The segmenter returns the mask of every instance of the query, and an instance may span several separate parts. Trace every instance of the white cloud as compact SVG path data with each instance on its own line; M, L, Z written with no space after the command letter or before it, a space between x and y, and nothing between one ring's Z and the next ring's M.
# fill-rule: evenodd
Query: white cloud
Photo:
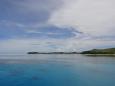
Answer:
M76 37L71 38L63 40L61 39L21 39L11 39L2 41L1 39L0 44L0 51L9 51L7 52L16 51L26 52L31 51L74 51L72 50L76 51L85 50L95 48L100 48L113 47L115 46L115 42L113 39L109 40L110 39L104 40L107 38L103 39L104 38L100 39L100 37L109 36L115 36L115 1L113 0L59 0L59 2L56 0L47 0L50 2L46 3L48 1L46 0L41 3L40 2L39 0L33 0L15 1L13 0L13 4L17 5L17 8L18 6L20 10L26 13L27 11L32 12L49 11L51 12L51 16L49 18L48 22L45 22L45 24L35 23L37 24L26 25L12 22L8 22L8 25L21 27L22 28L29 33L42 33L40 32L36 32L34 28L38 28L41 26L42 26L46 25L50 23L52 26L52 24L57 25L60 27L66 27L64 26L70 27L74 27L76 30L77 31L83 32L82 36L81 33L78 38ZM63 5L60 6L60 1L64 2ZM46 34L58 34L56 33L50 33L50 32Z
M55 25L64 26L68 26L79 27L79 30L86 33L91 35L94 36L98 36L111 35L115 35L115 7L114 3L115 5L115 0L64 0L65 2L65 4L60 9L56 11L52 14L51 19L49 19L49 22L55 24Z
M41 40L33 39L16 39L8 40L0 41L0 52L18 52L27 53L29 51L39 51L43 52L42 51L46 52L49 51L47 52L54 51L80 51L89 49L98 48L102 48L111 47L115 46L115 41L109 40L110 41L105 40L101 40L85 39L79 39L75 40L75 38L71 38L71 39L62 40L52 39L53 40L49 39L44 40L40 39Z

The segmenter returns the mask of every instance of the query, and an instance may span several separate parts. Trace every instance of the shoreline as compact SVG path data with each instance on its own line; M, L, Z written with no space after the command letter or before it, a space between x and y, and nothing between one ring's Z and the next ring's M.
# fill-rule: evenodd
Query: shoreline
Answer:
M115 54L82 54L80 55L92 56L115 56Z

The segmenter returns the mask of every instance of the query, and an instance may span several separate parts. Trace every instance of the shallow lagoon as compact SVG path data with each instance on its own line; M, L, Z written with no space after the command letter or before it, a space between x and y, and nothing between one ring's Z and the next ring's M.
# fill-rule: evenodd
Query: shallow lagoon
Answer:
M108 57L110 56L103 57L105 56L99 57L98 55L98 57L79 55L0 55L0 86L115 86L115 57Z

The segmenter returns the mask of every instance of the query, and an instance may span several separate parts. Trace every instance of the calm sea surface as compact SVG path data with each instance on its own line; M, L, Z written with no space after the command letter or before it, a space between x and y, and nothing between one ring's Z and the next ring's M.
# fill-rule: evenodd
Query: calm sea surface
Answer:
M110 56L102 57L96 57L80 55L0 55L0 86L115 86L115 57L108 57Z

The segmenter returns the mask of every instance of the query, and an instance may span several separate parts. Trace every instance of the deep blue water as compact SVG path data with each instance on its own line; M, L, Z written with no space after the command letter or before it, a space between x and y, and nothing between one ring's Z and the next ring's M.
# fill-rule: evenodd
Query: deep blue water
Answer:
M0 86L115 86L115 57L91 57L80 55L0 55Z

